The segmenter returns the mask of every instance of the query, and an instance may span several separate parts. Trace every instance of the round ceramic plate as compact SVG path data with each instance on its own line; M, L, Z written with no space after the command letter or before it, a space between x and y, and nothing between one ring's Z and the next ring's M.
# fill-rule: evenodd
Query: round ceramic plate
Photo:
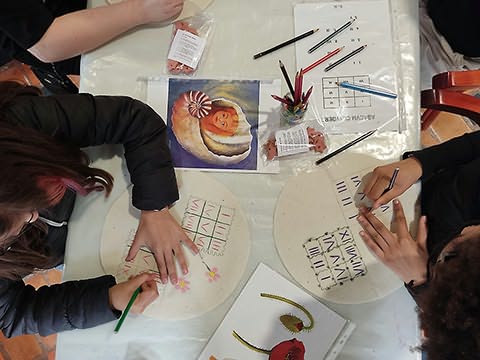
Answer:
M185 0L184 5L182 11L179 16L172 20L171 22L182 20L196 15L208 7L213 0ZM109 4L113 4L118 3L125 0L105 0Z
M285 266L294 279L313 294L333 302L346 304L367 302L382 298L402 286L402 281L378 260L368 249L359 235L361 228L356 219L358 212L357 206L362 204L368 207L370 204L362 192L364 176L383 162L369 156L343 153L330 160L314 171L291 178L282 191L277 203L274 222L274 238L280 256ZM400 197L407 219L411 223L415 218L415 204L420 188L416 185ZM392 206L389 204L376 210L375 213L388 228L392 219Z
M250 248L250 241L248 223L237 199L227 188L209 176L199 172L176 171L180 195L180 200L169 210L200 249L201 256L193 256L187 247L185 251L189 265L189 274L180 277L177 284L158 285L160 294L159 298L147 308L144 314L159 319L177 320L190 318L203 314L220 304L233 292L241 278L246 267ZM123 281L138 273L148 271L158 271L153 255L145 247L139 251L134 261L128 263L124 261L138 225L140 212L132 206L130 192L126 191L113 205L107 216L103 230L101 246L101 261L106 273L115 274L117 281Z

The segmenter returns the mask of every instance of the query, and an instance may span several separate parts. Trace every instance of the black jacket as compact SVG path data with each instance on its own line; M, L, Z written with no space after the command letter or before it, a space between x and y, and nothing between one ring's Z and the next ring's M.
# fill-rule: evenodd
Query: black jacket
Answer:
M2 120L22 126L30 127L51 135L57 139L81 147L105 144L124 144L126 162L133 185L133 205L142 210L160 209L178 200L178 191L173 167L166 139L166 127L162 119L151 108L139 101L125 97L110 97L83 94L46 97L38 96L24 96L17 98L14 104L1 115ZM79 281L71 281L36 290L31 286L27 286L21 281L0 280L0 326L5 336L9 337L21 334L34 333L45 335L65 330L92 327L116 319L119 314L111 310L108 299L108 289L115 284L114 278L108 275L97 278ZM50 227L47 239L54 256L63 257L67 232L65 227L58 228ZM61 203L49 210L48 217L58 222L68 220L73 207L74 197L72 193L67 193Z
M422 185L421 202L422 214L427 216L428 233L427 238L427 247L430 263L434 263L444 247L467 226L480 224L480 130L453 139L444 143L418 151L405 154L405 156L413 156L420 161L422 168ZM428 285L410 288L412 295L416 296Z

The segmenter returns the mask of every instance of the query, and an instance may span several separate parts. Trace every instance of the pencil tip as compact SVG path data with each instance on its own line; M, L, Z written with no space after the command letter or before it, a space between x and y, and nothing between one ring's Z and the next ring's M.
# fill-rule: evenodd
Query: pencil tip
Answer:
M315 32L316 32L320 29L318 28L317 28L312 31Z
M356 20L356 18L353 18L351 21L351 23L355 22Z

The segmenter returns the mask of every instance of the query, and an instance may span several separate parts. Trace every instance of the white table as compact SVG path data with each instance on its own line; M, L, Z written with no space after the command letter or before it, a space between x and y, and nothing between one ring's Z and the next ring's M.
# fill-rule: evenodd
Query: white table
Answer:
M282 165L282 171L280 175L214 174L215 178L223 183L239 198L250 223L252 248L246 271L237 289L223 304L207 314L187 321L163 322L140 316L114 336L111 323L87 330L78 330L59 334L57 344L57 360L96 359L161 359L194 360L227 311L258 262L262 261L289 278L276 252L272 234L273 216L277 197L289 176L293 175L298 164L286 161ZM208 10L214 17L216 28L210 41L208 52L198 73L198 77L280 78L276 59L281 58L288 69L295 69L294 47L290 46L278 51L273 58L268 56L254 61L251 55L293 35L293 0L215 0ZM136 78L140 76L157 76L163 73L172 28L146 27L129 33L82 58L81 91L97 94L127 95L145 100L144 86ZM410 350L419 343L418 324L413 302L404 288L378 301L359 305L326 304L358 326L338 359L419 359L419 354ZM114 189L108 200L97 194L78 199L71 221L65 259L64 280L79 279L97 276L104 273L100 263L99 250L103 221L110 207L126 188L128 178L121 156L115 156L112 160L108 155L121 153L117 147L97 149L91 152L95 166L111 171L116 180ZM377 135L377 156L384 159L397 159L404 150L419 147L419 92L418 5L416 1L391 0L394 28L394 42L399 71L399 95L401 99L401 112L409 129L393 138L387 134ZM338 136L331 138L331 147L335 148L354 137ZM104 0L91 0L90 6L102 5ZM354 150L360 152L368 150L360 144Z

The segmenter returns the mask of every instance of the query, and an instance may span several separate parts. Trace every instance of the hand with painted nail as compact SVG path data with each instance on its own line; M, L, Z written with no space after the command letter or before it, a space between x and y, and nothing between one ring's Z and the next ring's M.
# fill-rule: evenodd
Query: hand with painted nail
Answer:
M357 219L364 230L359 233L366 245L377 258L399 276L404 282L408 283L413 279L415 286L426 282L428 255L426 244L427 232L426 217L422 216L419 221L416 239L412 238L409 232L407 223L402 206L399 200L393 200L394 218L391 231L372 213L363 208L362 209Z
M133 260L139 251L140 247L145 246L153 252L160 274L160 279L164 284L168 282L168 277L173 285L178 281L176 262L178 263L183 275L188 273L188 265L186 260L182 243L188 247L194 254L198 254L198 248L172 216L167 208L157 211L142 211L138 228L132 245L126 259L128 261Z
M156 282L155 280L158 279L158 274L143 273L129 279L128 281L122 282L113 286L109 290L109 299L111 308L121 311L125 309L132 295L139 286L141 290L134 303L130 311L133 313L142 313L146 307L152 303L159 295Z
M364 191L367 197L374 202L372 208L373 210L377 209L380 205L386 204L402 194L416 182L419 180L422 174L422 168L420 162L413 157L383 166L376 167L367 179L364 187ZM398 175L392 189L386 192L384 191L387 189L395 169L395 168L399 168Z

